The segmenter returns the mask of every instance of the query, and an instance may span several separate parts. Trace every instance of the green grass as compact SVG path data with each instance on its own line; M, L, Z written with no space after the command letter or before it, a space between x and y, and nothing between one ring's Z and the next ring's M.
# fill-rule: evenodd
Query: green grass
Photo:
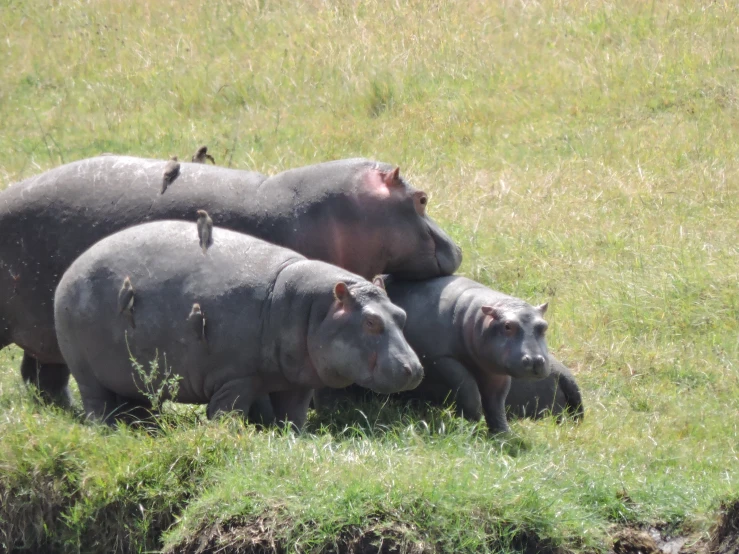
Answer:
M339 551L362 534L390 537L408 551L467 552L520 550L527 536L577 551L606 550L615 524L665 523L685 533L707 535L720 502L739 497L739 126L739 14L731 3L655 2L384 2L280 1L52 3L4 0L0 13L0 186L64 163L108 151L155 157L190 155L203 142L221 164L268 173L332 158L365 156L398 164L411 181L431 194L430 211L465 249L464 274L537 304L549 299L550 348L576 371L588 410L583 424L516 421L511 438L495 439L444 411L370 405L327 419L313 414L305 435L255 431L236 422L204 423L187 411L178 424L153 436L130 430L107 431L34 404L21 389L15 348L0 353L0 550L11 546L69 552L136 552L184 544L207 531L238 544L275 544L290 552Z

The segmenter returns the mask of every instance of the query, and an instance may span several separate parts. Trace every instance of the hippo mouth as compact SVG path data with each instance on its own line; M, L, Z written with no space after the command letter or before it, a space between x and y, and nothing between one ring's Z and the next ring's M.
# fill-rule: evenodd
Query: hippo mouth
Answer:
M412 280L420 280L438 276L452 275L461 264L462 258L461 250L432 219L426 218L425 224L430 244L415 252L416 260L415 267L411 269L407 267L396 270L390 267L387 268L387 272L401 279Z

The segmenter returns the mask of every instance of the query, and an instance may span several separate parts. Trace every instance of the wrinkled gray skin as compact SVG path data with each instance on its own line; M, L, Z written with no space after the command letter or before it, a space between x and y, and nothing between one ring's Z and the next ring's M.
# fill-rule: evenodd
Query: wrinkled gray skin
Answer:
M551 372L549 376L537 381L513 380L506 401L506 409L509 416L539 418L550 414L559 417L570 414L576 420L581 420L585 414L580 390L570 369L549 354Z
M246 415L257 397L270 392L274 412L268 420L290 421L299 427L304 423L313 387L341 387L356 383L382 393L414 388L424 376L420 362L402 335L405 313L390 302L384 290L357 275L323 262L309 260L289 250L246 235L217 228L207 257L201 254L195 222L163 221L136 226L107 237L82 254L63 275L55 297L55 317L59 346L79 386L86 414L110 423L115 415L149 406L142 383L138 381L129 359L131 355L147 368L150 361L158 358L161 373L165 368L182 377L175 402L208 404L208 417L234 410ZM126 276L130 277L135 292L134 301L135 330L117 308L118 291ZM197 301L206 317L207 346L194 332L187 315Z
M364 159L339 160L286 171L268 178L258 173L182 162L180 175L163 196L159 193L165 161L107 155L67 164L13 185L0 194L0 349L14 342L25 350L21 371L26 382L36 384L44 397L66 405L68 373L57 344L53 321L53 293L63 273L82 252L102 238L133 225L153 220L180 219L195 221L197 208L207 210L215 225L250 234L295 250L307 257L332 263L367 278L385 272L416 280L455 272L461 261L461 250L425 213L425 195L399 178L388 186L382 179L391 174L393 166Z
M405 310L408 316L404 333L408 341L419 356L425 369L426 377L419 390L421 397L426 389L433 390L441 383L455 398L457 407L463 416L472 420L478 420L484 415L491 433L507 431L505 400L513 379L541 379L549 376L550 368L545 333L547 323L543 318L545 307L534 307L523 301L492 290L468 278L454 276L432 279L421 282L391 282L386 287L392 301Z

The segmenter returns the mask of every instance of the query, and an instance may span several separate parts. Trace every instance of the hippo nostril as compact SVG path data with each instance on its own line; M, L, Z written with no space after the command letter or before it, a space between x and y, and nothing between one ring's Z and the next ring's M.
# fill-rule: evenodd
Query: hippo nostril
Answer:
M405 363L404 365L403 363L403 369L405 373L407 376L411 376L413 373L412 366L411 368L410 364Z
M545 357L541 355L537 355L534 360L534 369L537 374L543 374L546 367L546 361Z
M522 358L522 365L527 368L530 368L533 364L532 358L528 355L524 355Z

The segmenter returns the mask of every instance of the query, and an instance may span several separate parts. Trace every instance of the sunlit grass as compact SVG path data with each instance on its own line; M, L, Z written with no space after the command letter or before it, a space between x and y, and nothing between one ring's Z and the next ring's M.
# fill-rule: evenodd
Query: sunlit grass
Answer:
M366 406L326 420L313 415L305 436L246 429L236 423L206 424L186 413L179 425L152 436L130 429L110 432L33 405L19 384L17 349L0 353L0 543L75 550L132 551L176 545L213 526L273 522L271 537L290 550L314 551L361 528L375 528L422 551L506 551L523 532L578 550L607 548L612 523L664 522L706 534L719 501L739 496L736 446L739 442L739 144L737 128L739 46L736 10L727 2L433 2L227 1L207 4L156 2L6 2L0 13L0 184L7 185L59 164L109 151L156 157L190 154L206 143L220 164L270 173L317 161L361 155L397 164L411 181L431 194L430 211L465 249L462 273L534 303L549 300L550 348L574 370L585 395L586 419L581 425L518 421L509 440L490 440L480 429L439 410L415 412L396 405Z

